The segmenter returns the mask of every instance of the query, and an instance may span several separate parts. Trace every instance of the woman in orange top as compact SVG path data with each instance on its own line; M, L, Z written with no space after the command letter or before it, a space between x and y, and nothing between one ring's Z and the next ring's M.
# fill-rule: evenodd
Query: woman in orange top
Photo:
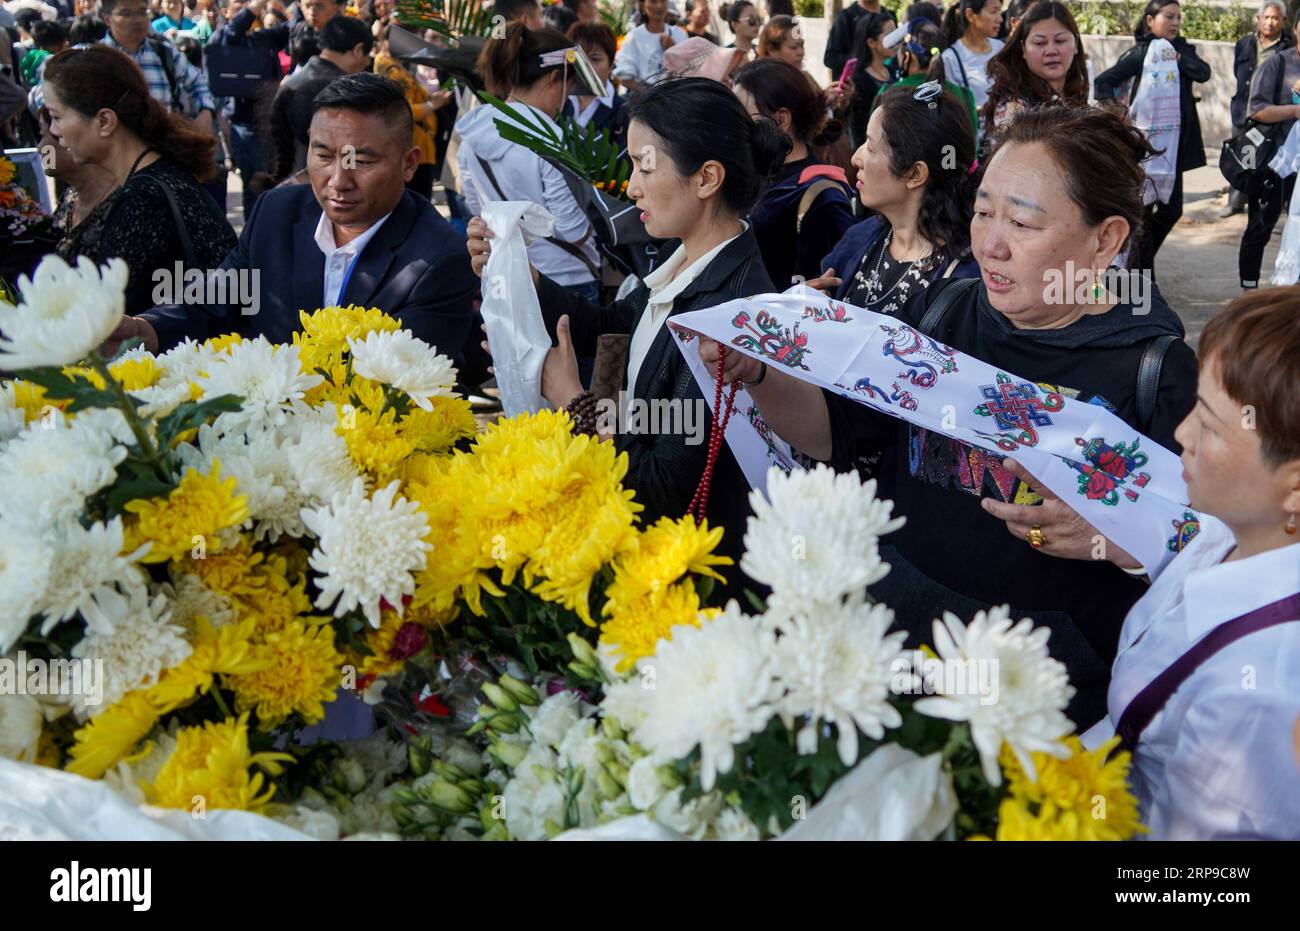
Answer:
M436 138L438 124L436 113L450 101L452 92L443 90L430 92L409 72L404 64L390 55L386 26L378 40L374 64L374 72L397 83L402 88L411 107L414 124L413 143L420 151L420 166L405 186L424 198L431 198L436 166L439 160Z

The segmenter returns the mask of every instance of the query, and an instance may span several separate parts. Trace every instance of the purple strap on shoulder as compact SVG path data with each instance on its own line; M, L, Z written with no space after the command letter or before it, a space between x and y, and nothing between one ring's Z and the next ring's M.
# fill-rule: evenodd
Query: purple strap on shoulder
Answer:
M1218 625L1162 672L1137 694L1121 715L1116 731L1120 738L1122 748L1133 752L1142 733L1175 692L1192 674L1196 669L1218 652L1237 640L1265 628L1300 620L1300 594L1295 594Z

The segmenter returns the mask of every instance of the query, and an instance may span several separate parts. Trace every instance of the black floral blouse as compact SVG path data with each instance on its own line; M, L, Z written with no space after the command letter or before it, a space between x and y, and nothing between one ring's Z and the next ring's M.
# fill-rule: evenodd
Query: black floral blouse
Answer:
M126 260L129 271L125 310L131 315L154 307L155 269L173 269L178 261L184 262L184 253L171 209L163 191L145 175L157 178L171 190L190 237L198 267L208 269L217 268L236 243L235 234L221 209L187 172L164 157L136 170L125 183L102 201L76 227L66 232L56 251L70 263L83 254L101 265L114 256Z

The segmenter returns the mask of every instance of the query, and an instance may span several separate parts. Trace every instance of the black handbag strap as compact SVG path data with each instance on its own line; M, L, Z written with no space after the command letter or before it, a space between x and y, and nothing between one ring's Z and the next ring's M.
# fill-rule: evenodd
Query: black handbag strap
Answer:
M928 336L933 336L954 304L965 296L981 282L979 278L958 279L943 289L934 302L925 312L917 329Z
M1163 362L1169 348L1178 338L1175 334L1166 334L1152 338L1146 345L1141 356L1138 372L1136 388L1136 407L1137 425L1142 432L1148 433L1155 410Z
M1123 749L1133 752L1143 732L1180 686L1205 662L1232 643L1255 632L1284 623L1300 622L1300 594L1294 594L1220 624L1199 640L1138 693L1121 714L1116 729Z
M176 198L170 187L161 179L153 175L136 172L131 175L153 183L160 188L167 202L173 223L176 228L181 246L186 268L198 268L199 266L188 229L184 221ZM119 195L110 207L104 221L107 225L113 211L122 202Z

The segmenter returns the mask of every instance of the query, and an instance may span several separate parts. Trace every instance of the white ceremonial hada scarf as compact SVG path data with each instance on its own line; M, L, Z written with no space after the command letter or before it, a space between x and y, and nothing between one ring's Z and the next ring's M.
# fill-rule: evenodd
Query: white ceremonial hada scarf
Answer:
M1177 54L1170 42L1164 39L1153 39L1149 44L1144 61L1141 79L1129 109L1131 122L1143 132L1157 153L1143 161L1143 166L1149 182L1144 191L1144 203L1169 202L1177 176L1177 165L1181 126L1181 96Z
M1100 406L1073 399L935 341L898 319L867 311L802 287L801 293L765 294L671 317L668 322L706 398L715 397L714 382L699 357L697 333L761 361L781 372L913 424L1004 457L1012 457L1104 535L1139 560L1153 577L1199 530L1199 516L1186 506L1186 488L1179 458ZM788 444L772 433L743 387L738 391L726 438L750 485L765 490L767 469L774 465L788 471L798 465Z

